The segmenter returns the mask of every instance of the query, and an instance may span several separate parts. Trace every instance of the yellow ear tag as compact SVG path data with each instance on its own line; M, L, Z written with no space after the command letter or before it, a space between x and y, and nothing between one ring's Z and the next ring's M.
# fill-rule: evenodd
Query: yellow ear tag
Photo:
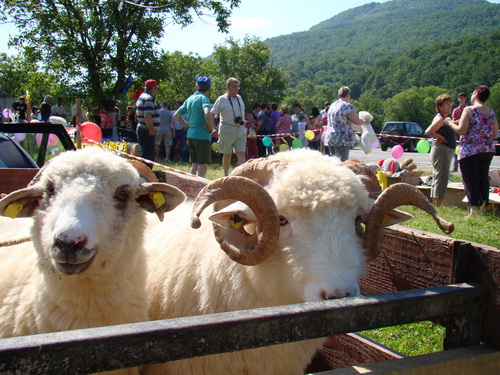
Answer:
M162 193L158 192L151 192L150 194L150 198L151 198L156 208L158 208L164 205L166 201L164 196Z
M243 223L243 222L239 217L235 217L233 214L229 220L230 225L234 228L236 229L240 229Z
M11 218L16 218L20 211L21 211L23 207L24 206L16 202L15 202L13 203L12 203L8 206L7 207L4 212L4 215Z

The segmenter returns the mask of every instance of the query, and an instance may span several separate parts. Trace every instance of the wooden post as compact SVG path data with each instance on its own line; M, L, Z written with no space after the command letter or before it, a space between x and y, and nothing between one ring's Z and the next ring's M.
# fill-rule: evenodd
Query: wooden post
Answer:
M77 130L76 133L77 134L76 139L77 145L77 149L81 149L82 147L81 134L81 126L80 122L81 116L81 107L82 101L80 98L76 99L76 112L75 125Z

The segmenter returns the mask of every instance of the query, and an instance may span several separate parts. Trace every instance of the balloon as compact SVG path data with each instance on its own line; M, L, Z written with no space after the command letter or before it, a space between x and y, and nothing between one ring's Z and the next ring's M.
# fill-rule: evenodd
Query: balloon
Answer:
M393 158L397 159L401 158L404 152L404 150L402 146L401 145L397 145L393 147L392 150L391 154Z
M377 139L376 141L371 144L372 148L377 148L379 145L379 140Z
M282 151L287 151L289 148L287 144L282 144L279 146L279 150Z
M15 133L13 139L19 143L20 142L24 140L26 136L26 134L24 133Z
M459 153L459 146L456 146L455 151L455 155L457 155L458 157Z
M212 149L212 151L217 152L219 149L218 143L214 142L211 147Z
M96 124L92 122L84 122L81 126L81 132L83 136L91 140L96 142L100 142L102 138L102 132L99 126ZM93 142L89 141L84 138L82 138L83 142L89 144L93 144Z
M321 137L321 141L324 143L325 143L326 135L326 131L322 133Z
M430 148L430 144L428 140L424 139L420 139L422 140L419 140L416 147L418 152L424 154L428 152Z
M58 142L58 138L57 135L53 134L49 134L48 137L48 141L47 143L48 147L52 147L53 146ZM37 145L40 145L42 140L43 134L41 133L37 133L35 139L36 137L36 141Z
M299 138L295 138L292 143L292 147L295 148L301 148L302 146L302 142Z
M266 147L267 147L271 146L272 142L270 137L267 136L262 139L262 144Z
M315 133L311 130L307 130L305 133L305 137L307 140L311 140L315 137Z

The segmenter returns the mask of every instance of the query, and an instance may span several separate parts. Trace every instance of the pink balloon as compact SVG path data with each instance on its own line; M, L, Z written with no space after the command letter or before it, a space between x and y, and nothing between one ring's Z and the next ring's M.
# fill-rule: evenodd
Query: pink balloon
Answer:
M58 139L57 135L53 134L49 134L48 139L48 144L47 142L48 147L54 146ZM36 137L36 141L37 145L40 145L42 140L43 134L41 133L37 133L35 139Z
M96 142L100 142L102 138L102 132L99 126L96 124L92 122L85 122L81 124L81 132L83 136L87 138ZM92 144L94 143L89 141L84 138L82 138L83 142L88 144Z
M393 147L392 150L391 154L393 158L398 159L402 157L404 152L404 150L402 146L401 145L397 145Z

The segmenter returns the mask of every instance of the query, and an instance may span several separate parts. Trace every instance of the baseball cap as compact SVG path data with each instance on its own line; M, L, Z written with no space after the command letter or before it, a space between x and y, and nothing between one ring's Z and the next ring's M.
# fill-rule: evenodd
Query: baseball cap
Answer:
M210 78L205 76L202 76L198 78L196 82L198 86L198 87L203 88L212 86L211 85L211 80Z
M156 81L157 80L151 79L149 79L145 81L145 87L158 87L158 85Z

